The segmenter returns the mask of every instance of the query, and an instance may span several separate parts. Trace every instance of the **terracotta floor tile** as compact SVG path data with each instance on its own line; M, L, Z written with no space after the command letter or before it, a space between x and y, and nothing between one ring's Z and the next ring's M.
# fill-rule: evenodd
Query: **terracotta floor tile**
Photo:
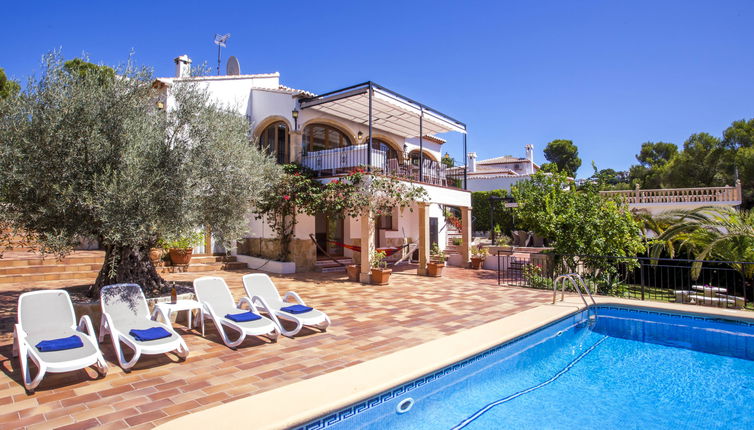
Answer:
M4 368L0 380L0 428L13 428L16 422L32 427L43 428L70 425L88 428L94 421L105 428L149 428L166 420L356 364L393 352L492 321L548 302L552 297L547 291L497 286L494 272L474 271L447 267L443 278L416 277L414 268L408 267L395 272L389 286L371 286L347 282L343 273L309 273L272 277L281 291L297 291L307 303L327 312L333 322L326 333L307 329L293 339L281 337L275 345L251 338L235 351L222 344L211 324L207 324L207 339L177 323L177 328L188 344L191 353L185 362L177 362L170 356L145 357L128 375L116 365L109 340L101 346L111 366L105 378L93 379L94 371L55 375L44 380L36 394L28 396L21 385L17 359L9 360L11 336L9 332L0 332L0 363ZM32 285L0 284L0 294L0 319L14 320L18 291L78 285L73 281L48 281ZM241 279L249 270L167 274L168 279L191 280L199 276L214 275L224 277L236 299L244 294ZM479 303L485 303L485 308L480 311Z

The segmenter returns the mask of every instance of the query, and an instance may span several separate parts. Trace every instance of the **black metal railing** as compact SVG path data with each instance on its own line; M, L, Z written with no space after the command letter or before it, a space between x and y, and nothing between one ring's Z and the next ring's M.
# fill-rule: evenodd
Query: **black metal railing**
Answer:
M404 158L402 154L398 154L394 151L388 151L372 148L370 157L367 143L363 144L302 153L300 164L315 171L318 175L323 177L343 175L358 169L369 170L378 174L383 174L421 183L459 188L463 188L463 171L450 174L447 165L428 158Z
M567 273L577 273L581 275L592 291L598 294L633 299L659 301L728 308L754 310L754 280L745 278L743 273L750 273L747 269L754 267L754 262L706 261L683 259L581 255L533 254L524 257L508 255L503 251L497 253L498 284L545 289L552 289L554 277Z

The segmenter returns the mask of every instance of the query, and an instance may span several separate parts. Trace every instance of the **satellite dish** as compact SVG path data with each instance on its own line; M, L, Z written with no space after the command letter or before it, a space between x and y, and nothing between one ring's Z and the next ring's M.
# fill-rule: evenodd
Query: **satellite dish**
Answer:
M226 69L226 74L229 75L240 75L240 65L238 59L234 56L230 56L227 62Z

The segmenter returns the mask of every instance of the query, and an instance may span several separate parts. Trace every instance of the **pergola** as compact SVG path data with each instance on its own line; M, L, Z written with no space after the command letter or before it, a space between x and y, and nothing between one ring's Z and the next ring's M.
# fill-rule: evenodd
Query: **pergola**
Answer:
M348 120L369 127L369 142L367 154L367 166L372 167L372 132L374 128L406 138L419 138L420 162L419 180L423 181L423 136L449 132L460 132L463 136L463 153L465 158L467 152L466 127L464 123L423 104L370 81L316 96L299 99L299 109L312 109ZM466 169L464 165L463 188L466 188Z
M425 105L370 81L316 96L301 98L299 102L299 109L311 109L347 120L368 127L367 168L372 167L373 128L406 138L419 138L419 181L424 182L424 136L453 132L461 133L463 137L463 153L465 159L467 152L467 133L466 124ZM429 203L420 201L418 210L419 222L419 275L426 275L429 260ZM369 255L374 248L374 220L369 217L361 217L361 282L369 282ZM459 251L464 259L468 262L471 236L471 207L462 207L462 235L463 245ZM463 188L466 189L467 181L466 163L463 165Z

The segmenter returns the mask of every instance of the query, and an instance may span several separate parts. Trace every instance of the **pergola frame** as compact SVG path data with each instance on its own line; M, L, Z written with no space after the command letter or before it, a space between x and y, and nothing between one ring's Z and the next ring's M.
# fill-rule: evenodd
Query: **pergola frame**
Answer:
M463 136L463 157L468 153L466 124L454 118L415 100L411 99L371 81L370 81L315 96L300 98L299 103L300 110L311 108L368 126L369 136L367 155L367 169L371 169L372 157L373 129L377 128L404 137L419 137L419 182L424 180L423 164L424 156L423 138L425 131L433 134L452 131L460 132ZM463 178L463 189L467 189L467 163L464 163Z

